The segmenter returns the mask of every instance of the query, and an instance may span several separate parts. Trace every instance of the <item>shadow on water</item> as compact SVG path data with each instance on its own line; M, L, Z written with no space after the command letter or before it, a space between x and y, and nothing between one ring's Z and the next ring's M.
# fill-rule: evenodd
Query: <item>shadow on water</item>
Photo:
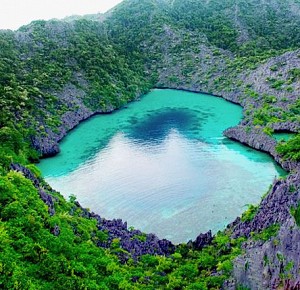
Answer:
M147 143L147 146L151 145L155 146L163 143L170 133L170 131L176 130L177 131L184 136L189 139L194 138L193 133L198 133L202 127L202 123L206 121L210 114L202 113L201 118L198 111L198 117L194 110L187 109L181 108L166 108L168 109L157 110L147 114L147 118L141 120L135 117L131 117L130 121L130 126L125 129L125 136L130 139L142 145Z
M227 223L243 212L245 203L256 203L276 175L281 173L272 161L270 156L251 149L223 137L222 132L227 128L237 125L242 115L242 109L221 99L204 95L168 90L156 90L144 97L143 101L129 104L128 109L118 111L113 114L96 116L79 126L67 136L61 144L61 154L47 160L42 160L40 167L44 175L53 187L65 195L75 194L82 205L108 218L123 218L128 224L147 232L155 232L160 238L167 237L176 243L193 239L201 232L211 229L215 232L225 227Z

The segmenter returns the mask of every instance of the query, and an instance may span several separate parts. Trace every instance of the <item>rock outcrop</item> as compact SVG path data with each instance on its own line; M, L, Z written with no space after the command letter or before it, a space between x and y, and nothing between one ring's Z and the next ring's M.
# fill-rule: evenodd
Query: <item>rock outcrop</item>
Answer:
M243 245L244 254L241 255L235 259L234 264L233 277L235 278L229 284L225 285L224 289L236 289L237 285L242 285L252 290L279 289L285 289L289 290L294 289L299 289L300 282L299 277L299 269L300 263L299 259L300 243L300 229L295 223L294 219L290 216L282 225L277 235L266 242L258 241L249 241Z
M300 173L299 172L290 175L285 179L275 180L267 196L263 199L253 220L249 221L242 222L240 219L234 223L232 237L234 238L243 236L250 237L252 233L261 231L265 229L271 225L276 224L283 225L287 220L291 218L290 212L292 207L296 207L300 198L300 190L299 186L300 182Z
M239 218L227 227L232 230L232 238L247 237L248 241L243 246L244 254L237 257L234 262L233 281L225 283L224 289L235 289L239 284L248 287L253 290L277 289L280 285L286 287L283 289L298 289L299 285L299 275L300 261L299 257L300 247L300 229L295 222L294 218L291 214L291 210L297 207L300 199L300 174L298 170L295 174L291 174L285 179L275 180L267 196L263 199L253 220L244 222ZM260 233L269 227L275 224L280 227L279 232L266 241L258 240L255 239L255 234Z
M239 126L225 130L223 134L230 139L238 141L243 144L260 151L268 153L286 170L289 171L296 170L300 170L300 166L299 162L287 160L282 159L280 155L276 152L275 148L277 143L275 139L270 136L266 134L259 128L250 128L246 126Z
M107 240L98 243L98 247L110 248L115 240L120 244L120 248L124 250L124 251L117 253L121 261L126 262L130 257L136 260L141 256L146 254L155 255L169 255L175 252L175 246L169 241L165 239L160 239L154 234L145 234L136 229L128 229L127 222L124 222L120 219L109 220L99 217L101 216L85 209L77 202L75 202L75 208L69 213L72 215L78 207L82 211L82 215L86 218L95 219L97 222L97 229L108 234ZM22 173L26 178L30 180L38 191L39 195L42 200L48 207L48 211L51 216L55 215L55 210L54 206L57 199L49 193L49 191L44 188L44 184L27 168L19 164L11 164L11 169ZM51 231L56 236L60 234L60 228L56 224ZM51 188L50 191L54 192ZM211 239L211 232L210 237Z
M53 196L46 192L42 182L27 168L19 164L15 163L16 164L11 164L11 169L15 171L20 172L28 179L32 182L34 186L38 191L39 195L42 200L48 207L48 211L51 216L55 215L55 210L54 205L56 201L56 200Z
M210 244L211 244L212 240L213 240L213 236L211 230L206 233L202 234L202 233L198 235L195 241L190 241L188 242L188 246L190 246L197 250L201 250L202 249L206 246Z
M121 262L126 262L130 258L137 260L140 256L148 254L153 255L169 255L175 252L175 246L169 241L165 239L160 239L154 234L147 234L143 233L139 230L135 229L128 229L127 222L124 222L120 219L108 220L95 213L91 212L81 207L80 203L76 202L75 205L82 210L82 215L87 218L95 219L97 222L97 228L101 231L106 232L108 236L107 240L98 243L98 247L110 248L114 242L119 243L120 248L124 250L124 252L117 252Z
M32 137L32 143L33 147L39 151L44 157L48 157L53 156L60 152L58 143L70 130L74 128L82 121L90 117L96 113L89 109L84 105L83 100L86 95L85 91L82 89L80 89L71 84L67 84L59 91L52 94L58 99L60 103L64 104L68 109L61 117L60 124L58 128L55 131L44 123L44 120L40 120L41 126L45 128L45 132L42 134L37 134ZM82 79L83 87L85 87L88 85Z

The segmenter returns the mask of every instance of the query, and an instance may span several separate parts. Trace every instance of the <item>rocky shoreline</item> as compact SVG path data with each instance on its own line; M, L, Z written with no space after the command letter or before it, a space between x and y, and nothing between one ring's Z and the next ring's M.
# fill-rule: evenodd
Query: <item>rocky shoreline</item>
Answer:
M86 120L94 115L98 113L106 113L103 111L93 111L84 105L83 99L87 96L83 89L79 89L71 84L66 84L62 90L52 94L56 97L70 109L61 116L61 124L55 132L46 125L44 121L40 121L41 125L45 128L45 134L38 134L32 137L31 141L34 148L40 153L42 157L49 157L54 156L60 152L59 143L67 134L70 131L80 124L80 122Z
M97 246L104 248L110 248L115 241L119 242L120 246L124 251L116 253L123 264L131 258L132 258L136 261L143 255L162 255L169 256L175 252L176 247L173 243L166 239L159 239L154 233L146 234L137 229L129 228L128 229L127 222L124 222L120 219L109 220L101 217L101 216L82 207L78 201L75 201L74 206L70 213L71 216L79 209L82 213L82 217L96 220L98 230L107 233L107 239L97 243ZM51 216L55 216L55 204L59 200L52 195L56 192L42 180L38 178L27 168L19 164L11 164L11 169L15 171L20 172L28 179L32 182L34 186L38 191L41 199L48 207L48 211ZM211 243L213 237L211 231L204 234L200 234L194 241L189 241L187 245L191 248L200 250L205 246ZM56 225L50 229L53 234L57 236L60 234L60 227Z
M300 171L300 166L299 162L287 160L282 159L280 155L276 152L275 148L277 144L276 140L267 134L263 133L261 129L252 128L250 129L245 126L239 126L225 130L223 134L227 137L231 139L239 142L252 148L269 154L273 157L276 162L280 164L282 168L289 172L295 170Z
M74 208L71 210L70 215L74 215L78 208L82 212L82 216L89 219L95 219L97 222L97 229L107 233L107 240L98 243L97 246L105 248L110 248L110 247L114 241L118 240L124 252L117 253L120 259L120 261L125 263L130 258L136 260L141 256L146 254L155 255L164 255L168 256L174 253L176 247L171 242L165 239L160 239L154 234L145 234L136 229L128 229L127 222L124 222L120 219L108 220L84 208L75 200ZM48 207L48 211L51 216L55 215L55 203L59 201L52 195L56 192L43 181L36 177L29 169L19 164L12 164L11 169L15 171L20 172L33 183L34 187L38 190L40 197ZM60 230L57 225L50 230L55 235L60 235Z
M139 98L142 92L150 88L150 83L161 89L165 88L215 95L243 107L243 118L237 127L225 129L223 135L242 144L268 154L290 174L274 180L268 191L262 198L260 205L250 206L246 212L226 227L226 246L215 254L226 258L228 248L234 252L237 240L227 243L227 238L238 239L243 237L242 252L233 262L232 276L221 288L264 290L266 289L300 289L300 163L284 159L276 151L277 141L271 135L272 132L300 133L300 1L197 1L182 4L181 1L128 1L106 13L105 23L99 26L96 22L104 20L90 15L74 22L78 17L61 21L36 21L15 31L2 31L1 67L3 73L1 99L2 125L4 126L2 139L5 159L2 166L4 174L8 169L19 172L32 182L36 190L30 186L31 193L42 200L49 215L55 217L45 224L47 233L63 237L63 222L60 227L59 216L63 212L69 217L70 231L80 235L80 226L75 222L80 217L93 220L93 232L101 231L98 238L90 237L100 247L111 249L108 251L117 255L122 263L138 261L139 257L145 254L171 256L178 247L165 239L162 240L153 234L146 234L141 231L127 227L127 223L121 220L108 220L84 208L71 197L69 204L41 178L31 165L27 167L15 162L23 162L28 154L30 162L36 159L36 154L27 148L29 139L22 142L22 136L29 136L32 146L40 153L41 158L53 156L60 152L59 143L74 128L82 122L97 114L108 114L135 97ZM10 263L13 257L21 262L13 270L15 262L2 271L11 284L0 282L0 284L11 288L13 285L38 285L38 275L34 274L36 260L31 253L36 250L40 261L40 254L46 252L38 243L24 249L20 238L20 243L10 245L10 238L6 242L6 230L4 226L5 251L8 254L6 260ZM220 267L224 260L217 260L213 269L201 269L201 260L198 256L206 253L196 253L194 269L182 265L182 272L197 273L207 281L211 276L231 273L231 257ZM75 259L74 267L68 267L63 255L59 261L62 261L63 274L66 276L59 280L57 276L41 275L43 284L58 280L53 285L61 285L71 272L70 282L75 282L73 269L77 272L77 263L84 259ZM179 247L179 250L201 249L207 245L219 244L210 231ZM178 275L178 286L169 282L176 282L177 273L152 273L168 275L168 288L206 288L205 285L188 285L185 275ZM90 270L83 271L78 263L78 285L98 284L98 275L93 276ZM14 186L25 195L25 185L24 190L13 180L13 187L8 187L10 175L4 188L15 199ZM4 217L17 209L20 214L23 204L13 203L4 214ZM21 222L17 218L14 225L22 233ZM44 264L52 263L52 248ZM27 228L28 221L34 221L34 215L28 217L24 223ZM7 234L14 240L15 232ZM112 268L102 272L109 275ZM126 283L117 285L129 288ZM215 287L205 282L207 288ZM39 220L31 224L39 226ZM92 277L93 280L85 281L83 279ZM145 283L149 278L145 272ZM133 282L139 277L131 277Z
M244 246L245 254L237 258L234 263L234 271L233 278L224 285L224 289L233 289L241 282L252 289L271 289L281 281L280 272L289 261L287 258L284 262L277 260L278 246L274 247L272 243L276 239L280 245L280 253L287 257L300 252L300 245L294 246L293 252L290 251L290 241L296 239L300 233L290 213L290 208L297 205L300 198L298 189L300 182L299 172L300 167L299 163L285 160L280 157L275 150L276 140L266 134L260 129L244 124L242 120L238 126L223 131L225 136L257 150L269 153L286 171L295 172L285 180L275 180L269 193L260 205L257 214L252 222L243 222L239 218L227 227L232 231L232 238L247 236L249 240ZM120 246L136 259L143 254L153 254L168 255L174 253L175 247L169 240L159 240L154 234L147 234L145 242L132 238L142 234L139 230L129 231L126 223L121 220L106 220L95 214L84 211L87 218L96 218L99 230L107 230L109 234L109 241L98 246L109 247L113 239L120 239ZM71 130L81 122L96 114L107 113L114 111L114 107L105 112L101 111L93 112L81 103L80 110L67 112L63 117L62 123L57 134L50 131L47 137L40 139L35 139L33 143L45 157L56 155L59 151L58 142ZM266 242L256 242L251 239L251 233L260 232L275 223L282 226L277 236ZM187 243L198 250L212 242L211 232L199 235L194 242ZM276 124L276 130L297 132L298 127L291 123ZM227 100L245 107L246 103L240 101L236 94L223 96L219 93L214 96L225 98ZM199 93L199 90L182 87L158 87L162 88L175 89ZM274 261L266 266L261 262L266 253ZM300 266L300 259L295 259L291 272L295 273ZM299 281L294 279L289 279L284 282L293 285L298 285ZM120 258L124 263L130 256L123 253ZM295 193L289 195L289 189L293 185L296 189ZM262 260L258 264L256 256L260 256ZM245 271L245 264L249 265Z

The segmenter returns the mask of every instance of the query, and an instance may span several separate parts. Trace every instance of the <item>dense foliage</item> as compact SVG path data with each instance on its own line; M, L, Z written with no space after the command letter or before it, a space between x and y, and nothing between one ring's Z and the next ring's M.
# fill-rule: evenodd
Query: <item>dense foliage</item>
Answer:
M219 288L224 280L228 275L232 266L231 261L240 251L239 246L241 241L230 240L229 235L221 234L216 237L212 245L200 252L193 250L185 245L180 246L175 254L169 257L153 256L148 255L144 256L137 262L129 258L126 264L120 264L115 253L121 250L117 242L112 244L111 249L103 249L96 246L97 242L107 239L107 234L96 229L96 220L84 218L81 210L76 207L73 200L67 202L58 194L53 195L56 199L55 215L49 215L47 207L39 197L37 191L31 182L19 173L11 171L0 178L0 200L1 204L0 223L0 285L1 289L156 289L164 285L169 289L181 289L185 286L189 286L189 289L206 289ZM222 271L218 276L210 277L210 273L217 271ZM59 234L52 233L55 226L60 228Z
M299 33L300 29L299 10L297 10L299 3L296 1L285 1L271 0L267 1L253 0L249 1L243 0L236 1L230 0L225 0L221 1L215 0L207 1L187 0L183 1L177 0L144 0L140 1L136 0L126 0L116 8L114 16L106 21L110 24L110 29L123 45L134 44L138 43L147 36L153 34L149 30L149 26L154 29L162 24L185 29L205 35L212 44L220 48L227 49L238 53L242 55L255 55L271 49L279 50L289 48L298 48L300 43ZM123 27L127 27L128 31L124 31ZM132 15L136 16L133 18L129 17ZM129 38L124 37L129 34Z
M298 0L279 1L239 0L209 1L187 0L125 0L107 16L104 22L96 21L98 17L92 17L63 21L36 21L15 31L0 31L0 288L11 289L219 289L231 272L233 259L241 253L241 244L245 238L232 239L230 230L217 234L210 245L201 250L196 250L190 245L183 244L178 246L175 253L168 257L146 255L137 260L130 258L124 263L119 262L118 254L124 251L116 239L107 250L97 246L98 242L107 240L107 233L97 229L95 220L85 217L73 198L67 201L43 182L37 169L32 163L38 161L39 153L32 148L33 138L59 133L65 114L84 108L93 112L105 112L118 108L140 96L158 83L159 76L169 68L174 68L174 74L167 76L170 83L178 86L195 82L207 91L230 92L242 87L240 102L247 100L244 123L264 129L265 134L273 134L272 125L281 122L299 122L300 104L296 97L291 96L300 80L299 68L291 68L284 74L278 73L285 68L284 62L278 62L267 69L276 77L268 77L265 81L273 94L261 94L255 89L253 79L247 83L239 79L239 74L245 71L248 75L271 57L300 47L300 4ZM48 207L40 198L40 192L33 182L11 168L11 163L19 163L28 168L39 178L44 190L55 199L55 214L50 214ZM285 158L300 161L300 137L298 135L289 141L278 145L277 150ZM254 240L267 240L278 231L279 225L273 225L259 233L253 233ZM252 221L259 207L250 206L242 217L242 221ZM294 214L299 225L299 207Z
M278 144L276 149L284 158L289 159L296 161L300 161L300 135L298 135L293 138L285 142L284 141Z

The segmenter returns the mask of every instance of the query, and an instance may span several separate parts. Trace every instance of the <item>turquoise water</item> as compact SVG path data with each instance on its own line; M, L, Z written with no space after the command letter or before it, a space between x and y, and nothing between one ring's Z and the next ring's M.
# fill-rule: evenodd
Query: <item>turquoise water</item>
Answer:
M129 225L149 233L155 233L161 238L168 238L175 243L184 242L194 238L200 233L211 229L215 232L222 229L244 211L248 203L258 203L275 177L284 173L272 160L269 156L245 147L222 136L223 130L238 123L242 116L242 108L219 98L207 95L171 90L155 90L143 97L141 101L129 104L126 108L108 115L98 115L84 122L69 134L61 143L61 153L55 157L42 160L39 166L47 181L57 190L67 197L74 194L82 205L108 219L121 218Z
M275 140L276 138L276 141L287 141L289 140L297 134L294 133L273 133L272 135Z

